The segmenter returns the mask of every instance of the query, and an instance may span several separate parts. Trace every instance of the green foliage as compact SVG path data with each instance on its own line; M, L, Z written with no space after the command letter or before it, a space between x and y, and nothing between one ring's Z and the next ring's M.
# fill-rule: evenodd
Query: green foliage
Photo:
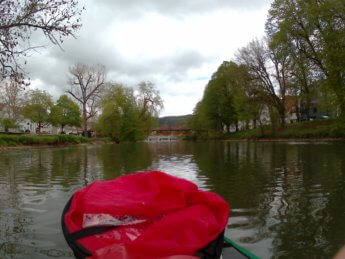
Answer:
M238 132L227 135L227 138L232 139L258 139L262 138L269 139L315 139L334 138L338 138L345 139L345 124L339 123L339 121L332 119L326 120L318 120L307 122L302 122L288 125L286 128L278 128L273 134L270 128L266 126L264 130L264 136L259 129L255 129Z
M312 74L320 84L330 89L334 94L337 106L345 116L345 80L344 76L345 72L345 8L343 0L323 0L319 1L303 0L275 0L269 12L269 18L268 22L272 37L279 38L292 43L288 55L300 57L307 69L312 69ZM328 100L333 103L334 98Z
M238 65L233 62L229 62L225 61L213 75L207 85L202 99L196 106L194 110L193 116L190 121L190 126L201 135L210 135L217 136L223 133L224 129L229 130L230 126L236 124L238 120L247 121L252 120L256 120L259 116L261 108L256 92L254 90L247 68L243 65Z
M80 126L80 110L77 104L67 97L67 95L63 95L57 100L57 104L55 105L51 108L51 112L49 117L49 121L55 126L60 125L63 132L63 127L67 125L72 126Z
M229 62L224 62L213 75L211 79L208 83L204 92L203 98L197 105L194 110L193 116L190 122L191 127L195 130L201 131L218 132L222 132L224 127L228 128L234 119L236 115L233 106L233 101L231 92L229 86L229 78L228 69Z
M200 135L205 136L222 132L231 125L237 125L238 121L244 122L247 126L249 121L253 121L254 129L259 123L260 131L254 130L253 137L258 131L263 136L263 119L268 118L260 115L265 111L269 113L271 128L271 136L277 135L283 137L295 136L305 137L316 136L324 137L341 136L343 131L341 125L327 131L323 127L316 129L301 129L299 133L291 131L291 128L284 130L278 129L279 125L284 127L287 114L296 114L298 122L314 116L310 110L316 105L318 111L335 117L339 116L345 119L345 6L343 0L274 0L271 6L266 24L266 37L262 40L253 40L245 47L238 50L237 61L244 65L239 65L233 62L223 62L206 86L202 100L197 104L190 122L191 127Z
M6 146L29 145L53 145L70 144L74 144L85 143L86 141L85 137L70 135L16 135L1 135L0 133L0 146Z
M43 124L48 123L50 119L50 115L49 115L52 105L53 107L53 102L51 97L46 91L42 91L37 89L36 90L30 91L28 94L27 100L22 110L22 113L24 117L29 119L33 122L35 122L39 124L38 128L39 132Z
M149 101L145 103L144 99L151 94L147 92L143 95L135 96L133 90L118 84L109 88L103 99L102 108L102 113L97 124L97 128L100 133L105 136L109 136L116 141L137 141L143 139L150 133L155 120L154 114L156 114L158 107L152 107L159 104ZM161 99L156 96L155 98Z
M4 128L6 133L7 132L9 132L7 131L11 128L16 128L18 127L16 123L12 120L8 118L2 118L4 119L0 119L0 126L1 124Z
M141 110L140 115L140 117L145 116L154 117L158 117L158 115L161 109L163 109L164 105L163 106L163 101L160 96L159 92L155 87L153 83L148 81L146 82L144 81L139 83L138 95L136 97L136 101L138 106Z

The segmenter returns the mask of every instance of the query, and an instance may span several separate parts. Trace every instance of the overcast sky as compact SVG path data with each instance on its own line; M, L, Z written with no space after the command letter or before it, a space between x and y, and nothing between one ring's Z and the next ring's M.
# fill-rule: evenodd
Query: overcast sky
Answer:
M31 88L45 89L56 98L67 89L68 67L79 62L89 64L103 63L107 68L108 74L107 79L133 87L143 80L153 82L159 91L164 101L164 109L160 116L191 114L196 103L202 98L203 91L208 81L222 61L232 59L237 49L244 46L255 37L259 38L264 35L264 25L271 0L88 0L84 1L80 0L87 8L82 17L83 26L77 34L77 39L67 38L62 46L64 51L57 47L50 45L29 56L27 70L32 81ZM41 40L39 44L48 43Z

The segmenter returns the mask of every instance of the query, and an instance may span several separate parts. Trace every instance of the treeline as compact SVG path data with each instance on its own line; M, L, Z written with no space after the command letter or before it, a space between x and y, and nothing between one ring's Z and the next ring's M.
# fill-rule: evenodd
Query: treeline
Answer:
M117 141L127 140L130 141L136 141L145 138L151 131L155 123L157 123L159 111L163 108L163 102L159 94L154 85L150 82L142 82L137 85L135 92L132 87L127 87L121 84L106 81L106 70L104 66L100 65L89 66L84 64L77 64L69 68L70 73L68 80L69 86L69 90L55 102L50 94L46 91L38 90L26 90L23 86L15 80L5 79L0 82L0 103L2 103L3 115L0 122L7 132L9 128L16 128L23 119L26 118L37 124L37 132L40 133L42 128L50 124L61 128L61 132L64 132L64 127L69 126L82 127L84 136L87 136L90 130L97 130L97 134L101 136L108 136Z
M343 122L345 117L345 5L343 0L275 0L271 6L266 23L265 35L264 39L255 39L237 51L235 60L223 62L207 84L202 100L196 105L191 122L191 127L199 132L211 134L229 131L232 125L237 131L240 123L245 128L262 126L266 124L271 124L273 132L277 126L285 127L288 110L292 102L298 121L309 119L312 102L316 101L321 109Z

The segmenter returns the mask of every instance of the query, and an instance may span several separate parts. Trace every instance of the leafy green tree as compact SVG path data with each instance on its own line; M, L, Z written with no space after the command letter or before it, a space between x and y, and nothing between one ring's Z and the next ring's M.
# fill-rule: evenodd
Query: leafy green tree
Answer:
M239 65L231 61L224 61L213 75L211 79L206 86L202 100L196 105L190 124L193 129L199 131L204 131L209 130L217 132L230 131L230 126L235 124L238 129L238 120L246 121L248 125L250 120L256 121L259 116L259 110L256 96L247 67L244 65Z
M190 119L188 123L188 124L199 136L204 134L207 133L208 129L210 128L209 124L210 124L208 119L204 110L205 108L205 106L201 99L196 105L193 111L192 117Z
M155 87L153 83L149 81L143 81L139 83L138 88L137 103L141 110L140 116L145 116L143 115L148 114L152 116L158 116L159 112L164 108L162 97L161 99L159 92Z
M259 92L256 87L250 75L248 67L242 64L237 64L231 61L232 62L228 62L227 68L228 80L228 87L230 90L232 97L232 103L235 113L235 123L237 131L238 129L238 121L245 122L247 128L249 125L250 121L253 121L253 125L255 128L258 120L259 122L262 108L262 105L260 105L260 99Z
M2 118L4 119L0 119L0 124L3 126L6 133L8 132L10 128L17 128L18 126L12 119L8 118Z
M159 111L163 108L163 102L153 84L149 82L143 82L139 84L139 90L135 93L132 89L119 84L110 84L106 85L102 100L102 111L97 124L97 129L104 135L109 136L116 141L135 141L143 139L151 133L152 126L157 119Z
M136 141L143 138L142 125L140 118L141 111L137 106L136 98L135 98L133 90L118 84L114 84L108 91L108 92L104 98L102 105L102 112L99 118L97 126L98 130L103 134L109 136L117 142L126 140L129 141Z
M143 81L139 83L137 93L135 97L136 98L137 106L140 111L139 118L142 121L144 129L144 134L149 135L153 127L158 124L158 116L160 112L164 107L163 101L158 90L156 88L152 82L148 81Z
M322 0L318 1L306 0L275 0L273 3L269 12L269 23L273 34L285 33L288 39L293 43L295 47L313 67L313 73L318 79L322 86L331 90L336 98L336 102L344 118L345 114L345 36L345 6L343 0ZM331 98L329 101L334 102Z
M27 95L27 100L22 110L22 112L23 116L38 124L38 133L40 133L42 127L48 124L50 119L50 111L53 105L53 101L51 96L45 91L40 90L36 89L36 90L29 91Z
M63 95L57 100L57 104L55 105L51 108L50 117L49 119L53 126L61 125L61 132L63 132L64 128L66 125L71 126L80 126L80 110L77 104L70 99L67 95Z
M233 105L233 95L232 90L229 86L230 79L229 72L229 68L230 62L224 61L212 76L205 89L202 100L196 106L192 117L190 121L190 124L193 130L200 132L207 132L212 135L222 133L226 129L229 133L230 126L236 119L236 112Z

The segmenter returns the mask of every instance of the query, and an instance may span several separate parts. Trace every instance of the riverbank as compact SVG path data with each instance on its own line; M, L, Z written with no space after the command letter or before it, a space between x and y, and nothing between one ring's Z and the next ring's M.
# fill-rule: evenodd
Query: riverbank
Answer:
M345 124L341 124L337 121L333 119L326 120L320 120L296 123L287 125L285 128L277 128L273 133L271 127L266 127L263 129L258 128L254 129L241 131L233 133L227 134L223 137L227 140L245 140L268 141L289 141L293 140L308 141L314 141L323 140L330 141L345 140Z
M0 134L0 147L4 147L25 146L45 146L58 145L77 144L84 143L88 142L87 138L81 136L69 135L18 135Z

